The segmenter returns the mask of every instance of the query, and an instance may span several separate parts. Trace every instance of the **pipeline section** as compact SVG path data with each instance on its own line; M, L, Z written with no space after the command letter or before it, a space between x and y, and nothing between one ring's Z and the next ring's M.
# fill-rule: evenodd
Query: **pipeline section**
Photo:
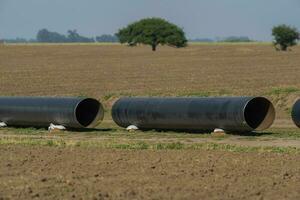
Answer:
M275 111L274 107L270 101L263 97L219 97L201 98L196 97L194 98L121 98L112 106L112 117L115 123L122 127L127 127L130 125L134 125L141 129L181 130L211 131L217 128L227 131L248 132L246 131L263 130L269 128L273 123L275 116Z
M300 128L300 98L299 101L298 99L294 105L293 104L292 113L292 119L296 126Z
M103 107L100 102L96 100L91 98L55 97L0 97L0 122L3 122L9 126L25 126L42 127L46 127L50 125L50 123L62 125L68 128L92 128L98 125L102 120L104 115L104 111Z

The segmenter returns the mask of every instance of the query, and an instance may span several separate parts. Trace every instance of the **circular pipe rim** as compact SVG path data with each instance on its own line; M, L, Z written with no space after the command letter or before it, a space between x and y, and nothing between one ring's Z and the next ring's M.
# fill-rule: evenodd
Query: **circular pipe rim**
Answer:
M75 121L76 121L80 128L93 128L100 124L104 117L104 109L102 104L97 100L93 98L82 98L76 105L73 113ZM91 122L87 125L86 126L84 125L78 120L77 115L77 110L80 105L80 104L85 101L93 101L97 103L98 105L98 111L97 113Z
M264 97L253 97L247 101L243 108L243 120L249 128L253 130L260 131L267 129L272 126L273 123L275 119L276 114L274 105L272 103L270 100ZM262 100L268 103L268 110L264 118L257 127L252 127L249 123L246 118L246 110L250 103L257 100Z
M111 110L111 115L113 120L117 125L121 127L125 127L126 129L127 124L121 122L123 121L119 119L116 114L116 110L115 112L118 103L123 99L126 97L122 97L120 98L116 101L114 103Z
M296 110L299 105L300 108L300 105L297 104L300 104L300 99L297 99L292 108L291 116L294 123L299 129L300 127L300 122L299 118L300 118L299 116L297 120L297 110ZM299 114L300 116L300 111Z

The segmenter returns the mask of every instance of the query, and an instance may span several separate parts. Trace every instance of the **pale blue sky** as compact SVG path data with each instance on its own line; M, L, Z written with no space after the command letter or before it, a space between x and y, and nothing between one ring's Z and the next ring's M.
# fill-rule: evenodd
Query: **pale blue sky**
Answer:
M146 17L162 17L184 28L188 38L210 38L232 36L248 36L253 39L258 40L271 40L271 30L272 26L283 23L292 25L300 29L300 0L0 0L0 38L13 38L17 37L34 38L39 29L44 28L62 33L66 33L67 29L77 29L79 33L88 36L94 36L106 33L113 34L121 27L133 21Z

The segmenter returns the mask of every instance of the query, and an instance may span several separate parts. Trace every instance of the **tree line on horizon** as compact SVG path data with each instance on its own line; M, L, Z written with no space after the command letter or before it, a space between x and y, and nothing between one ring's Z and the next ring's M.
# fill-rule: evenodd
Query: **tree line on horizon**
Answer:
M4 42L26 43L27 42L56 43L77 43L75 42L83 43L106 42L119 42L123 44L127 44L129 46L135 46L139 44L143 44L151 46L153 51L155 51L158 45L166 45L178 48L187 46L187 41L204 42L251 42L254 41L245 36L231 36L220 40L204 39L200 39L188 40L183 29L174 24L169 22L165 19L153 17L154 18L146 18L132 23L120 29L116 34L112 35L106 34L92 38L86 37L81 35L75 30L68 30L66 35L44 29L39 30L37 34L36 39L30 40L19 38L12 40L4 40ZM300 39L300 34L297 28L284 24L273 27L272 31L273 41L276 50L286 51L292 46L297 45Z
M35 39L16 38L14 39L4 39L3 41L7 43L85 43L106 42L110 42L114 43L115 42L119 42L118 38L115 35L105 34L98 36L94 37L86 37L81 35L76 31L78 30L68 30L66 35L46 29L43 29L39 30Z
M104 42L118 42L118 38L114 35L105 34L100 36L96 36L95 38L91 38L83 36L78 33L77 34L77 30L68 30L66 35L55 32L50 31L46 29L42 29L37 32L36 40L37 42L54 43L77 43L75 42L81 43L85 43Z
M201 38L189 39L190 42L252 42L256 41L251 39L247 36L229 36L227 37L217 37L213 39L211 38Z
M41 29L39 32L43 30L47 30L47 32L43 31L42 35L43 39L37 40L37 38L33 39L31 39L19 38L19 37L11 39L3 39L4 42L9 43L35 43L39 42L54 43L58 43L62 42L63 43L82 42L86 41L87 43L98 42L116 43L120 41L116 35L108 34L103 34L94 38L90 38L83 36L79 35L79 37L72 38L74 39L67 39L69 38L65 35L55 32L48 31L47 29ZM220 38L221 37L213 38L198 38L188 39L189 42L205 42L209 43L218 42L251 42L255 41L246 36L228 36L230 37L226 37ZM72 31L71 29L68 33ZM78 34L76 30L75 30L77 34Z

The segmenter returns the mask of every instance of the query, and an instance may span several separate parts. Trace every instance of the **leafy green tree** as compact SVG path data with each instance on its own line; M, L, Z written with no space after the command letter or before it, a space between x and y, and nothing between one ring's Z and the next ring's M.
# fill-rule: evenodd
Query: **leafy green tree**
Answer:
M185 34L182 29L175 25L163 19L159 18L146 18L128 25L127 27L120 29L116 35L121 43L127 43L131 46L135 46L137 44L143 44L150 45L154 52L159 44L163 45L167 45L179 48L180 47L185 47L187 43L187 38L186 40Z
M281 25L280 25L273 27L272 31L272 35L274 38L274 45L277 50L279 50L286 51L288 47L293 46L297 44L297 40L300 39L300 35L297 29L293 27L283 24ZM279 45L279 49L278 47Z

